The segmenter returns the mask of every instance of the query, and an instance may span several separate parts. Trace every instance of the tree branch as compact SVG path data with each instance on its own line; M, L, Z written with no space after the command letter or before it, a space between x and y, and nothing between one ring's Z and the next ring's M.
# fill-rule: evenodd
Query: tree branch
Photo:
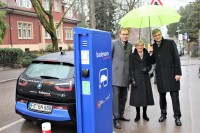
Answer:
M70 5L67 10L66 10L62 16L62 17L57 26L56 25L56 30L58 28L63 21L63 19L64 19L66 14L73 5L74 4L76 0L73 0L72 4L70 4Z

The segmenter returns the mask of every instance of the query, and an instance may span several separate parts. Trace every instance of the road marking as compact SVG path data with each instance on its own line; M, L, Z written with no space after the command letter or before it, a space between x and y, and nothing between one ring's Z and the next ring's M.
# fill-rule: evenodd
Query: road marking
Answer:
M0 128L0 132L10 127L23 121L24 121L24 119L20 119L14 122L4 126Z

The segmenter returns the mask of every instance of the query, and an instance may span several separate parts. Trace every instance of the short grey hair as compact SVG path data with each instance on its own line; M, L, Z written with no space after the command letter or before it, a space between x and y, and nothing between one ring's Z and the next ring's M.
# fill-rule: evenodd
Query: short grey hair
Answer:
M139 40L136 41L135 46L139 45L137 44L141 44L145 45L144 41L139 39Z

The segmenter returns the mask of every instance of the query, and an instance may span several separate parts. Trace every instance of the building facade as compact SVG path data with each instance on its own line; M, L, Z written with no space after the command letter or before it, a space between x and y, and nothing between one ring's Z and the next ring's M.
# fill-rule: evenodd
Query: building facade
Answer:
M51 44L51 40L50 36L43 27L39 20L31 3L30 0L0 0L2 2L6 4L6 6L0 9L7 12L5 20L9 26L8 26L5 39L4 37L4 43L0 45L0 48L20 48L25 51L34 51L45 50L45 47L49 44ZM76 16L72 9L70 9L65 16L62 23L61 24L56 30L56 32L58 40L58 46L60 49L67 50L69 46L73 48L73 27L77 26L77 24L79 21ZM40 0L45 10L49 10L50 1L52 2L53 6L52 12L54 20L54 25L58 24L61 19L63 14L68 8L70 6L68 1L66 0Z

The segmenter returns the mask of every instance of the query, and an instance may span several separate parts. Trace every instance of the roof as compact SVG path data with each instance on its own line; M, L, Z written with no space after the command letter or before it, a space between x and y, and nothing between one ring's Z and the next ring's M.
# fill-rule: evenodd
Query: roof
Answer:
M69 63L74 65L74 51L69 51L65 52L58 52L44 55L37 58L32 62L37 61L49 61L58 62Z

